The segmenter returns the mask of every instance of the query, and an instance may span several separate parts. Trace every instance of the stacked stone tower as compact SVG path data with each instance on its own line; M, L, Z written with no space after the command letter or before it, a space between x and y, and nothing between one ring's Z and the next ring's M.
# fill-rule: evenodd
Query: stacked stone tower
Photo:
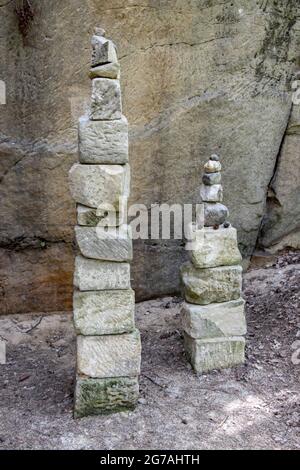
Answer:
M205 165L205 171L200 192L203 203L203 210L198 217L196 224L191 227L191 243L189 243L190 262L182 266L181 273L185 299L182 315L185 349L195 371L199 373L204 373L214 369L219 369L233 366L244 362L244 357L246 326L244 311L244 301L241 297L242 276L241 257L237 243L237 232L226 220L228 216L228 209L222 204L223 194L221 183L221 164L217 155L212 155L210 159Z
M115 47L112 41L105 38L105 32L98 27L92 39L93 54L90 75L92 82L92 93L90 113L79 120L79 162L70 169L70 187L72 195L77 204L77 226L75 227L76 239L80 252L75 262L73 311L75 328L77 335L77 363L75 401L75 416L121 411L135 406L139 394L138 379L140 368L141 345L139 332L135 328L134 312L135 308L135 296L130 287L130 261L132 257L132 242L127 221L127 201L130 183L130 170L128 162L128 123L122 112L121 96L119 78L120 70Z

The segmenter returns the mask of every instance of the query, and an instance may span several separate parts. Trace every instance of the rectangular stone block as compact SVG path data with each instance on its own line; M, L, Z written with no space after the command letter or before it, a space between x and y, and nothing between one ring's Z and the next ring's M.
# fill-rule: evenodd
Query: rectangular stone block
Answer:
M95 336L77 336L77 373L82 376L86 376L91 378L126 377L134 377L140 375L141 349L141 342L139 332L136 330L132 333L117 335Z
M211 268L199 269L195 268L191 263L185 263L181 269L181 275L184 288L184 293L186 301L193 304L207 305L213 303L225 302L238 299L241 295L242 279L242 267L238 265L234 266L228 266Z
M127 205L128 197L119 198L119 202L118 207L113 207L109 204L103 204L98 208L92 208L78 204L77 207L77 221L78 225L95 227L96 225L111 227L117 227L120 225L127 223Z
M94 67L105 64L110 63L116 63L118 62L116 50L115 46L113 42L101 36L94 35L92 39L92 45L93 49L92 56L92 66Z
M226 228L222 227L215 231L212 227L206 227L202 229L194 231L193 244L193 250L189 251L190 258L193 264L197 268L205 268L234 265L241 263L242 258L238 248L237 239L237 232L235 228L231 227Z
M135 328L134 316L135 310L135 299L134 290L95 291L84 292L78 291L74 291L73 301L74 323L77 334L96 336L97 335L112 335L132 332Z
M88 258L94 259L123 262L124 261L130 261L133 255L132 250L132 243L130 227L126 225L119 226L121 227L104 229L101 227L87 227L75 226L75 230L76 240L82 255Z
M76 202L85 206L96 208L109 206L118 210L119 204L119 197L129 196L130 178L130 168L128 164L124 165L92 165L74 164L69 173L70 190L73 198Z
M130 289L130 264L128 263L104 261L89 259L79 255L75 259L74 286L81 291L115 290Z
M92 92L90 112L90 116L91 120L110 120L121 119L122 113L121 93L119 80L113 80L109 78L95 78L92 82Z
M77 376L76 380L74 417L79 418L91 415L102 415L135 409L139 395L139 383L137 377L121 377L101 379L82 378Z
M245 302L241 297L240 299L232 301L219 303L214 303L206 306L184 303L182 310L182 326L184 330L190 337L198 339L227 337L234 336L241 336L245 335L247 330L244 310Z
M79 119L79 159L81 163L88 164L124 164L128 162L128 123L126 118L122 115L121 119L110 121L91 121L85 115Z
M185 349L188 357L194 369L198 373L205 373L217 369L229 368L244 363L245 359L245 339L241 337L217 338L200 340L201 339L194 339L185 333L184 338Z

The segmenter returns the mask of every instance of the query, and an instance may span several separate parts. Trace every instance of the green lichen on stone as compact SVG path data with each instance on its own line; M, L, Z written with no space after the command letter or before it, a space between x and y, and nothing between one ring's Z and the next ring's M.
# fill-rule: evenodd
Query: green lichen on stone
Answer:
M75 394L74 417L78 418L91 415L104 415L124 411L135 409L139 394L139 389L138 378L121 377L117 378L98 379L94 379L77 377Z

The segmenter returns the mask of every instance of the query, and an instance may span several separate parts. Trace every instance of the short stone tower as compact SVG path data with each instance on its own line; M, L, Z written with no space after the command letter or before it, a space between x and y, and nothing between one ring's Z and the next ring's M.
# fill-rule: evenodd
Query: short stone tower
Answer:
M244 357L246 326L244 310L245 301L241 298L242 276L241 257L237 243L237 231L227 222L228 208L222 204L223 194L221 183L221 164L217 155L212 155L210 159L205 165L205 171L200 192L203 204L203 210L195 225L191 226L191 240L189 244L190 262L182 266L181 274L184 291L185 302L182 311L182 320L185 348L192 365L196 372L204 373L214 369L227 368L244 362Z
M115 47L112 41L106 39L104 30L97 28L92 39L93 53L90 74L92 81L92 93L90 113L79 120L79 162L70 169L70 187L72 195L77 204L77 225L75 229L77 243L81 254L76 257L75 265L74 284L75 289L73 302L74 322L77 335L77 367L75 401L75 417L119 411L129 409L135 406L139 394L138 378L140 370L141 345L139 332L135 329L135 296L130 287L130 261L132 257L132 242L127 221L127 199L129 195L130 177L130 170L128 162L128 123L122 112L121 96L119 78L120 70Z

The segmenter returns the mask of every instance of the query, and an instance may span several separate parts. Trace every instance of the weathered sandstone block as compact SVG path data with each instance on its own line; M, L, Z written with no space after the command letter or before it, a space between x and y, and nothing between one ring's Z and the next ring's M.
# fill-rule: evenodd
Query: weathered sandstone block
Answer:
M119 80L114 80L107 78L95 78L92 82L92 92L90 112L90 118L93 120L110 120L121 119L122 113L121 93Z
M76 226L75 228L76 240L82 254L88 258L113 261L128 261L132 259L132 242L130 229L131 228L124 224L117 228L110 228L106 229L101 227L86 227Z
M233 265L240 263L242 259L237 243L237 232L235 228L231 227L225 228L221 226L217 231L210 227L206 227L200 230L195 230L194 235L193 250L189 252L191 260L195 267L200 268L205 268L222 266Z
M75 291L73 298L74 323L77 334L88 335L112 335L132 332L135 327L134 319L135 305L135 298L133 290L129 289L128 290L98 291L93 291L85 292Z
M187 303L184 303L182 310L182 325L184 330L190 337L198 339L227 337L232 336L242 336L246 334L246 325L244 309L245 305L245 301L241 298L237 300L227 302L211 304L207 306L200 306Z
M188 335L184 333L184 340L186 352L192 365L196 372L203 373L216 369L228 368L245 362L245 340L243 337L235 336L228 338L214 338L202 340L192 338Z
M96 208L104 204L109 204L118 209L119 198L129 194L130 174L129 165L90 165L74 164L69 172L70 188L72 196L76 202L86 206Z
M215 184L213 185L208 186L206 185L202 185L200 191L200 195L202 199L203 202L222 202L223 198L223 193L222 186L219 184Z
M113 290L130 289L130 265L127 263L112 262L89 259L79 255L75 259L74 286L78 288L81 291Z
M226 302L231 300L235 300L239 298L241 294L242 280L242 267L240 266L217 267L213 268L197 269L190 263L185 263L181 269L181 274L184 287L184 292L187 302L195 304L206 305L212 303Z
M98 66L92 67L90 70L89 76L91 79L98 78L102 78L119 79L120 77L120 64L116 62L111 62L113 63L108 63Z
M133 333L119 335L93 336L77 336L77 374L92 378L123 377L139 376L140 370L141 344L139 332L136 329Z
M74 417L78 418L90 415L106 414L119 412L132 409L136 406L139 394L139 389L138 378L134 377L121 377L101 379L90 379L77 377L76 382Z
M110 63L115 63L118 61L117 58L116 49L114 43L110 40L109 40L102 36L95 34L92 38L92 49L93 47L92 56L92 66L95 67L103 64Z
M121 119L110 121L91 121L84 115L79 121L79 159L81 163L100 164L123 164L128 162L128 124L127 120L123 115Z
M78 225L85 226L96 227L97 225L111 227L117 227L122 224L127 223L127 197L121 197L119 200L119 204L117 208L113 207L109 204L101 204L101 206L97 208L92 208L78 204L77 207L77 221Z

